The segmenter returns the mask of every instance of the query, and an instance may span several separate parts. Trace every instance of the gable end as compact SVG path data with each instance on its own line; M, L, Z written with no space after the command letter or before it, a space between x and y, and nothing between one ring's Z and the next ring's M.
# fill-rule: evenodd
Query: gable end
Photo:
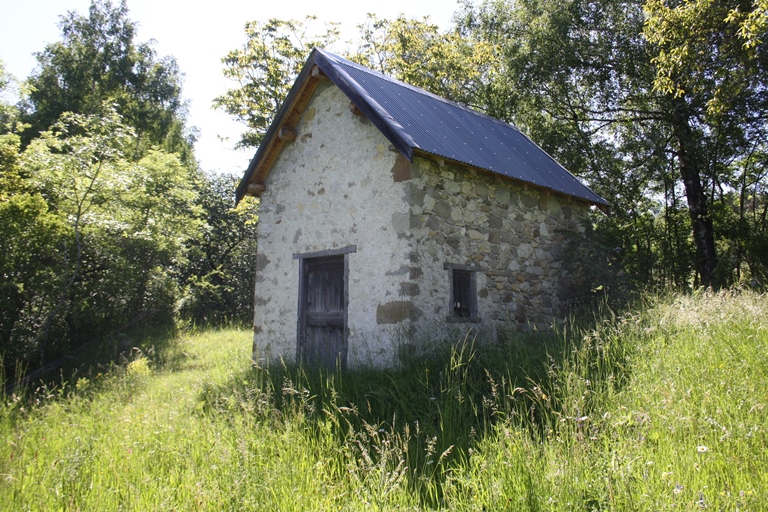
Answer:
M266 190L265 180L276 160L287 143L293 141L297 135L295 129L303 112L307 107L320 83L328 80L328 76L315 64L312 55L299 75L295 83L283 103L278 113L264 137L248 167L236 191L236 201L239 202L245 195L260 196L262 192Z

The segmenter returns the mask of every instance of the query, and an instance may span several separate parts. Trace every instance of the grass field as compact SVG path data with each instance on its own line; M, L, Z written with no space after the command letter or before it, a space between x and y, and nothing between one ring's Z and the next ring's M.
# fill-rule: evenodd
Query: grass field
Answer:
M459 339L438 341L428 357L405 359L397 369L321 373L286 367L254 368L249 364L251 332L226 330L186 334L161 349L146 340L121 364L81 372L71 380L4 397L0 414L0 510L413 510L427 508L458 510L768 510L768 297L747 290L650 299L621 316L606 310L558 330L478 339L471 332Z

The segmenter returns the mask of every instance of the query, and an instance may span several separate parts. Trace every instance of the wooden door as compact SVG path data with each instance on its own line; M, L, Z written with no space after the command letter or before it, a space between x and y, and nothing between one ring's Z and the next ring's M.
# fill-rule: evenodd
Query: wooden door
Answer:
M302 280L300 292L299 353L301 361L310 366L334 369L339 365L343 368L346 364L347 349L346 344L346 299L344 277L344 255L302 259Z

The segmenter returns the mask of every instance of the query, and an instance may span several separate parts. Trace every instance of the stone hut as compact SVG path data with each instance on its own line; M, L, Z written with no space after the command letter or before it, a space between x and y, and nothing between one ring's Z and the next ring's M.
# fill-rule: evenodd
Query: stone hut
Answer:
M281 359L323 366L390 366L404 343L413 338L436 338L451 330L482 326L547 324L557 317L568 299L564 291L565 278L559 258L567 230L576 230L589 207L606 207L606 201L586 187L516 128L318 49L313 51L248 168L237 190L238 201L246 194L260 197L253 350L255 360Z

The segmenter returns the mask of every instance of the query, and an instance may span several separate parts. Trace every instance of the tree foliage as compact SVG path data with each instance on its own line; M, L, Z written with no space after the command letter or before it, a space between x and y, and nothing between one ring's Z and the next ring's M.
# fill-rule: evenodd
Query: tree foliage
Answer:
M728 232L720 229L718 213L734 180L733 166L764 144L765 121L763 100L757 92L765 90L760 49L736 42L740 24L732 20L741 7L736 3L680 2L678 8L667 8L665 2L584 2L580 0L527 0L513 4L505 1L466 3L458 19L463 31L479 39L503 41L502 58L507 68L506 79L518 93L510 98L509 117L573 171L587 179L614 207L612 216L600 221L612 232L639 282L673 283L682 286L728 282L745 261L718 261L717 254L723 251ZM688 213L688 219L678 216L681 209Z
M486 106L478 101L485 83L492 81L498 71L494 54L498 46L488 41L478 41L463 35L457 30L442 31L427 18L414 19L401 16L393 20L380 19L369 13L367 22L358 26L361 41L356 52L348 57L354 61L410 84L427 90L442 97L482 109Z
M158 57L150 43L135 42L136 24L128 18L128 10L125 0L115 7L109 0L95 0L91 3L87 17L72 11L61 17L60 26L63 40L47 45L43 51L36 54L39 68L27 81L31 91L27 100L25 120L31 125L24 138L27 142L51 126L65 111L94 115L101 113L105 105L114 107L128 125L136 131L139 148L145 150L152 145L174 150L181 146L190 146L183 128L186 111L181 96L182 76L173 57Z
M0 134L5 133L12 130L18 117L18 109L12 105L9 104L4 96L7 94L14 79L10 74L6 72L4 62L0 58Z
M118 327L148 320L166 322L172 319L175 296L172 270L183 258L183 243L195 233L198 214L192 203L195 194L189 169L183 166L175 155L153 150L136 163L125 156L137 141L134 133L114 111L102 116L65 113L54 126L32 142L16 159L17 169L5 166L4 177L23 170L22 186L0 203L3 213L3 238L14 246L1 254L6 286L13 290L14 299L3 304L4 347L23 347L27 360L33 351L42 362Z
M253 295L255 275L253 265L256 248L256 231L258 203L254 198L245 198L234 208L232 202L232 191L236 188L239 178L231 175L206 175L199 182L195 204L204 214L205 221L197 235L188 242L188 262L180 276L185 289L178 309L182 318L197 325L219 325L225 323L239 323L248 324L253 319Z
M310 32L310 24L316 17L309 16L304 21L271 19L265 23L257 21L246 23L245 28L246 41L242 48L231 51L222 59L224 76L237 82L237 86L214 100L213 106L223 110L245 125L246 129L237 145L241 147L256 147L261 141L312 48L328 47L338 40L338 27L334 24L327 26L324 32L317 34Z
M32 91L20 109L5 103L0 104L0 353L11 377L16 360L35 367L89 345L91 352L103 352L117 333L129 333L137 330L175 327L181 303L185 317L210 321L236 321L252 312L249 271L254 245L254 205L231 212L232 180L205 175L197 169L181 100L180 75L172 58L159 59L148 44L134 44L135 24L128 19L125 2L114 8L108 1L94 0L86 17L71 12L61 19L62 41L49 45L38 57L41 67L28 81ZM219 302L181 300L195 294L195 283L207 282L207 291L222 298ZM0 89L7 87L11 80L0 70ZM32 124L30 129L16 121L20 117ZM209 268L200 261L213 262Z

